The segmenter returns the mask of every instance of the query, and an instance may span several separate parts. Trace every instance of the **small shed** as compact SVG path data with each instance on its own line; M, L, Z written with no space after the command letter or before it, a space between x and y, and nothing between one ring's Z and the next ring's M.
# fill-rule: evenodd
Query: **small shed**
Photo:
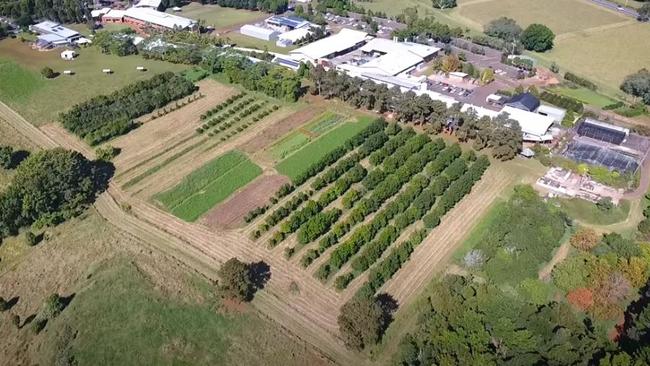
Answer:
M526 158L531 158L535 156L535 152L532 149L528 148L523 148L521 152L520 151L520 155Z
M459 72L450 72L449 75L449 79L460 82L465 81L469 79L469 75L467 73Z
M62 59L67 60L74 60L77 54L76 53L74 50L66 50L62 52L61 53L60 55Z

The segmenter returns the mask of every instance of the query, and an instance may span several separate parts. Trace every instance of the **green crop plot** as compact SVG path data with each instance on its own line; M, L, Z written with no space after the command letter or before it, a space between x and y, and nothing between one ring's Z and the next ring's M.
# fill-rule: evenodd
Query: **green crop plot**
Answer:
M237 151L232 151L213 160L195 171L185 178L175 187L154 197L176 216L187 221L194 221L217 204L225 200L234 192L247 184L261 174L261 168L254 164L243 154Z
M276 167L278 171L293 180L303 173L313 164L327 154L343 144L349 139L369 125L373 120L361 118L355 123L347 122L309 143L302 148L279 163Z
M340 123L345 119L345 116L331 112L326 112L315 120L307 125L306 128L309 132L316 134L321 134L328 131Z

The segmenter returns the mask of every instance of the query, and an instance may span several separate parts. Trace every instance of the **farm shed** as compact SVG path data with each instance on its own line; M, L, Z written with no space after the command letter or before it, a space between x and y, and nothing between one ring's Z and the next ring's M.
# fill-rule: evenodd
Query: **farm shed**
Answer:
M246 24L240 28L240 33L247 36L263 40L268 41L274 40L278 38L278 32L272 29L262 27L250 24Z
M540 105L540 101L537 97L530 93L526 92L527 93L522 93L512 97L506 105L511 107L530 112L534 112L538 109Z

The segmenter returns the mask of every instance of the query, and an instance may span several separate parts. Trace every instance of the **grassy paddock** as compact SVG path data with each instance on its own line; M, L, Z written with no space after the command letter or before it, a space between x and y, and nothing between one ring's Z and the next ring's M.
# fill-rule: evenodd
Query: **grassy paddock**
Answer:
M327 154L343 144L347 140L362 130L370 124L373 119L367 118L361 118L355 123L347 122L334 129L308 144L276 165L276 169L282 174L287 176L291 179L294 180L320 159Z
M554 87L550 89L551 92L573 98L578 100L586 104L592 105L601 108L608 105L615 103L614 100L589 89L585 88Z
M586 224L599 225L611 225L626 220L630 212L630 202L622 199L618 206L616 206L607 212L604 212L597 207L595 203L580 199L558 199L557 201L565 212L571 217Z
M628 18L588 3L577 0L546 0L542 2L534 0L491 0L493 1L473 2L465 5L461 4L458 11L459 16L469 19L479 24L484 25L497 18L504 16L515 19L524 27L532 23L543 23L553 30L557 34L567 33L624 21Z
M331 112L326 112L307 124L303 129L294 131L272 145L268 150L270 156L277 161L283 159L312 141L314 135L320 135L330 130L341 123L345 117L339 114Z
M262 170L248 159L242 152L232 151L217 158L193 172L174 188L155 196L160 202L176 216L187 221L194 221L217 204L223 201L240 188L244 186L261 174Z
M171 8L167 10L168 13L175 14L185 17L198 20L204 20L206 26L212 26L218 31L222 29L245 23L251 23L269 16L267 14L257 11L251 11L242 9L226 8L215 5L201 5L200 3L192 2L187 5L182 7L182 11L178 13L174 12Z
M60 59L60 50L41 52L33 50L26 44L21 43L18 39L7 39L0 42L0 99L9 105L31 122L38 125L56 120L59 113L78 103L97 95L110 93L136 81L150 78L155 74L167 71L175 72L187 69L187 66L152 60L145 60L138 56L121 57L102 54L97 48L91 47L78 50L79 55L73 62ZM74 76L60 75L54 79L46 80L40 74L40 70L47 66L60 73L67 69L75 72ZM100 71L105 68L110 68L115 72L108 76ZM147 68L146 72L137 71L136 66L143 66Z
M226 314L220 310L220 300L212 285L193 275L183 273L172 282L184 286L171 292L163 291L152 282L147 271L143 271L131 258L118 257L93 271L92 281L78 292L68 308L47 325L47 331L42 334L43 346L39 351L45 364L59 364L63 354L71 355L79 365L220 365L224 364L287 365L309 364L316 361L314 354L302 344L294 341L268 321L262 319L252 312ZM278 348L287 352L277 352Z

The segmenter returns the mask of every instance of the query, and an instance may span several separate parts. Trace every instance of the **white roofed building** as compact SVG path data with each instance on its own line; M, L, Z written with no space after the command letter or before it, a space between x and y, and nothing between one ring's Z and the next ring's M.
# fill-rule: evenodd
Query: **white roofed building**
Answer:
M312 32L309 27L302 27L304 28L299 28L280 34L276 43L277 46L282 47L287 47L292 45L304 38Z
M45 21L29 26L29 29L34 32L39 33L39 41L55 45L69 44L81 37L80 33L74 30L64 27L60 24L52 21Z
M133 7L144 8L149 8L157 10L160 6L161 4L161 0L141 0Z
M258 26L249 24L245 24L240 29L240 33L247 36L267 41L276 40L278 37L278 32L272 29Z
M123 17L123 22L139 30L149 26L156 28L175 30L195 30L198 26L195 20L163 12L158 11L148 7L133 7L126 10Z
M344 28L338 33L329 37L319 40L303 47L297 49L290 52L291 56L298 61L309 62L313 64L317 64L319 60L332 58L339 55L361 47L368 39L368 33Z

